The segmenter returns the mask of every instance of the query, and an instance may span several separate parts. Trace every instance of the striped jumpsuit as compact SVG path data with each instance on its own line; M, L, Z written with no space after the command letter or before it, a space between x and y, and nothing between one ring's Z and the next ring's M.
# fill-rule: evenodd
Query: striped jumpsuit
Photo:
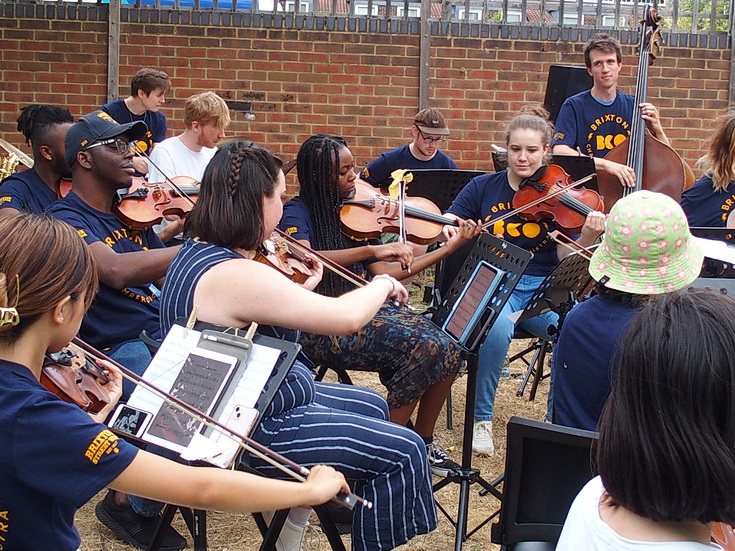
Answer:
M378 393L361 387L315 382L307 368L296 362L251 436L254 440L306 467L322 464L330 465L344 474L347 479L356 482L356 493L375 504L372 510L358 506L355 510L352 531L352 549L357 551L389 550L405 543L417 535L433 531L437 524L425 444L414 431L388 421L388 405ZM194 241L189 239L169 267L161 297L161 330L164 335L178 317L188 317L193 309L193 295L198 280L209 268L221 262L242 257L232 250ZM286 477L280 471L256 458L252 458L251 465L264 475L279 478Z

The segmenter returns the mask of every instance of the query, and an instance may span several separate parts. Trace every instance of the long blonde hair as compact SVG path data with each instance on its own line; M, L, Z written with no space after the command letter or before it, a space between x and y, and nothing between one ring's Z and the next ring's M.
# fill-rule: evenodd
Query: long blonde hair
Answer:
M714 133L709 144L708 152L698 160L698 165L713 181L714 191L724 191L735 178L735 111L730 111L719 119Z

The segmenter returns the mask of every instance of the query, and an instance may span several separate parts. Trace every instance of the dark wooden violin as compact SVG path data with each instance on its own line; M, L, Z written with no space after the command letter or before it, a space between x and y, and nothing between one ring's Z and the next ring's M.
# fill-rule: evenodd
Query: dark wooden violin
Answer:
M103 388L111 379L106 371L77 348L70 345L55 353L46 355L41 373L40 382L50 391L60 397L64 401L75 404L87 412L98 413L109 404L108 392Z
M379 238L382 233L400 233L401 229L400 221L401 207L399 202L381 194L379 190L367 183L355 181L356 191L354 198L344 200L340 212L340 220L343 232L356 239ZM438 238L444 225L458 226L458 221L441 215L440 209L430 200L420 197L406 197L403 207L405 214L405 230L408 241L424 245L432 243Z
M264 242L262 246L252 254L251 259L255 260L273 267L285 275L294 282L301 284L305 282L312 274L310 269L311 261L301 250L297 250L294 246L281 235L275 232L272 236Z
M141 230L149 228L161 222L165 216L170 215L184 216L192 210L199 192L198 182L194 179L184 176L178 176L161 183L149 183L138 177L133 178L133 185L127 190L118 192L113 207L113 211L120 220L133 229Z
M558 226L573 233L579 233L589 213L595 211L603 211L604 205L598 193L593 190L582 187L574 187L571 176L559 166L551 164L540 168L530 177L521 182L519 189L513 197L512 205L521 218L533 220L539 220L545 218L553 219Z
M688 189L694 183L694 175L691 169L671 147L657 139L646 129L646 122L642 117L642 111L640 104L646 102L648 71L660 48L660 34L662 21L657 11L647 5L641 23L639 53L639 61L634 110L629 138L615 147L604 158L631 167L635 173L635 188L623 187L617 177L601 171L598 175L598 189L604 198L607 212L619 198L642 189L664 193L678 202L684 189Z

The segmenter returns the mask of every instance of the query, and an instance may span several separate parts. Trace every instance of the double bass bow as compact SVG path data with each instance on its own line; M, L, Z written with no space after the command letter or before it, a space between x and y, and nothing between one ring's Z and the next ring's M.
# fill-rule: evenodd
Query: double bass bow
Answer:
M678 202L684 189L688 189L694 182L694 175L691 169L677 153L668 145L655 138L646 128L646 122L642 117L641 103L646 102L649 67L659 53L660 49L662 19L656 10L646 5L640 27L639 59L634 110L631 123L631 131L628 138L616 146L605 156L606 160L629 166L635 172L635 188L623 187L617 177L603 172L598 173L598 188L604 199L607 213L617 200L633 192L643 189L666 194Z

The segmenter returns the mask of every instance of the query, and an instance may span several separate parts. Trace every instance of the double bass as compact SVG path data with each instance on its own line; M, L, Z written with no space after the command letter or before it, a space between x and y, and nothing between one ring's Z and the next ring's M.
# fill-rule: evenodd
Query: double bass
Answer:
M691 169L679 155L668 145L655 138L646 128L646 122L642 117L642 111L640 104L646 102L648 71L650 66L660 50L660 34L662 22L660 15L651 6L646 6L640 30L639 61L634 110L629 138L615 147L606 155L604 159L629 166L635 171L635 188L623 187L617 177L603 172L598 173L598 189L603 197L607 213L617 200L633 192L643 189L666 194L678 202L684 189L688 189L694 182L694 175Z

